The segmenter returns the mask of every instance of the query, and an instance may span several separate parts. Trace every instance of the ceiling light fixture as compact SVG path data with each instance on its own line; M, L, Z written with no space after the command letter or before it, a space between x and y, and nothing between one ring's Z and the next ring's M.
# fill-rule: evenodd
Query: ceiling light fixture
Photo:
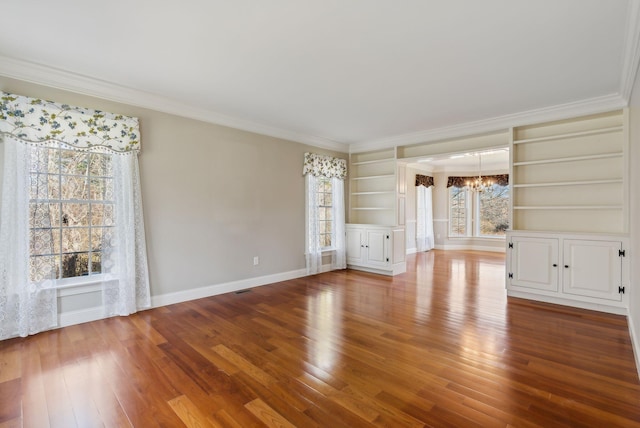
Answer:
M481 154L478 153L477 155L479 159L479 170L478 177L466 181L466 189L470 191L474 191L480 193L490 189L494 183L491 179L483 178L482 175L482 171Z

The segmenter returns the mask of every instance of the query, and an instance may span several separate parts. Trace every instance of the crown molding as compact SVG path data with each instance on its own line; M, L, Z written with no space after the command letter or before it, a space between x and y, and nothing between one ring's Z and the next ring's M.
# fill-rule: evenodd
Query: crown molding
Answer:
M399 146L432 142L474 135L504 132L512 127L564 119L614 110L626 107L628 103L619 93L605 96L592 98L575 102L563 104L506 115L492 118L407 134L371 141L356 143L352 143L349 148L351 153L382 149Z
M195 107L163 96L119 85L113 83L64 70L0 55L0 75L32 83L125 104L149 109L161 112L246 131L305 144L325 149L348 153L348 144L275 127L220 114L214 111Z
M475 135L507 131L511 127L562 119L604 112L626 107L633 85L640 57L640 4L637 0L633 0L629 9L636 14L629 18L625 54L625 59L620 93L537 109L491 118L369 141L348 144L266 125L220 114L210 110L198 108L169 98L63 70L39 64L16 59L0 55L0 75L32 83L116 102L149 109L201 121L300 143L329 150L354 153Z
M623 49L623 55L622 72L620 84L620 94L628 103L630 99L640 60L640 0L631 0L628 7L625 38Z

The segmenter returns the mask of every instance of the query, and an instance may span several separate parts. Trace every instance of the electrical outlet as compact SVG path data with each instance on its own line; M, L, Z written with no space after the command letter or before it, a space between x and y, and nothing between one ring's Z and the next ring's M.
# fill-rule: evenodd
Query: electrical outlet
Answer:
M259 265L259 256L255 256L253 259L253 265L255 266Z

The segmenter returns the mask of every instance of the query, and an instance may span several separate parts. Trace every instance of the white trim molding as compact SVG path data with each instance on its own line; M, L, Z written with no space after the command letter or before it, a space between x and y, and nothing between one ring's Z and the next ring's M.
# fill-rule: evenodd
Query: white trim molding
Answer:
M221 294L238 291L260 286L302 277L307 276L306 269L297 270L234 281L207 286L198 288L152 296L151 303L151 307L155 308L172 304L184 302L201 298L209 297ZM323 266L324 273L325 266Z
M446 245L435 245L435 249L440 250L460 250L481 251L494 252L505 253L506 249L505 246L500 247L492 246L487 246L471 244L466 245L462 244L458 245L444 244Z
M32 83L116 102L153 110L210 123L292 141L330 150L348 153L348 145L321 137L313 136L221 114L214 111L196 107L165 97L64 70L0 55L0 75Z
M530 293L513 290L507 290L507 296L512 297L549 303L572 307L609 313L614 314L627 316L628 312L626 308L581 301L564 299L553 296L549 296Z
M378 140L357 142L351 144L271 126L221 114L207 109L195 107L169 98L64 70L0 55L0 75L32 83L130 105L140 107L237 129L292 141L330 150L353 153L435 141L506 130L511 127L604 112L626 107L640 59L640 22L640 6L633 0L630 7L630 13L635 15L629 17L625 47L624 66L621 78L621 92L603 96L471 122L390 137Z
M481 120L458 124L440 128L405 134L383 139L350 144L350 153L355 153L398 146L433 142L456 138L489 133L505 131L512 127L582 116L610 111L626 107L629 101L617 93L604 96L532 110Z
M632 344L632 348L634 352L634 356L636 363L636 368L638 372L640 378L640 338L635 330L632 315L632 311L628 311L627 317L627 321L629 329L629 332Z

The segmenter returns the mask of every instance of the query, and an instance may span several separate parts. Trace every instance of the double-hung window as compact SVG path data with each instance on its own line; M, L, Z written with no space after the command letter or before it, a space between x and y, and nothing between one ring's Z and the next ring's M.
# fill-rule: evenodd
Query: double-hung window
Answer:
M464 188L454 187L450 187L449 192L450 231L449 232L450 236L454 237L459 236L467 236L470 229L471 216L468 215L470 210L470 203L469 192Z
M477 234L480 236L504 236L506 231L509 227L509 189L508 185L493 184L486 190L477 194Z
M333 242L332 235L334 218L333 220L333 200L332 181L328 178L319 178L316 195L317 199L317 205L319 214L318 219L319 225L317 237L320 248L324 250L331 249Z
M30 164L29 235L29 277L31 282L38 282L47 279L59 279L90 276L101 273L103 240L110 240L114 226L113 171L110 155L60 148L38 147L33 150Z

